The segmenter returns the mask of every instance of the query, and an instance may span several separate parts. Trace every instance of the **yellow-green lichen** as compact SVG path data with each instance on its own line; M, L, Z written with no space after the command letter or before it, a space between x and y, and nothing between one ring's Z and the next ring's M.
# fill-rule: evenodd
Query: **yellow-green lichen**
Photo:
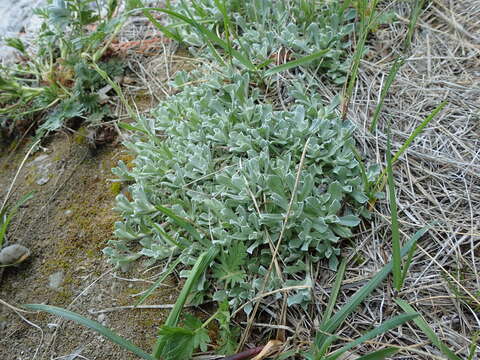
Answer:
M118 182L112 182L110 186L110 189L113 195L116 196L119 194L122 188L122 183Z
M85 144L86 142L87 131L85 127L81 127L77 132L74 137L74 141L78 144Z

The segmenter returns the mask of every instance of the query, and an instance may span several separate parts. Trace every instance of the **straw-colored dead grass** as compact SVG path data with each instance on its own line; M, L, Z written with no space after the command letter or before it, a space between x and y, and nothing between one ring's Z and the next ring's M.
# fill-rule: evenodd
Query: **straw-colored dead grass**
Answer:
M399 296L409 302L419 311L441 339L461 357L466 357L474 334L480 330L480 127L479 121L480 91L480 1L437 1L426 2L415 31L410 51L405 52L402 46L410 10L405 4L389 2L388 6L400 14L401 21L378 30L369 41L370 52L362 63L358 81L348 111L348 119L359 127L356 135L362 154L373 162L385 163L386 135L387 123L391 122L395 151L427 115L445 99L449 103L415 141L404 156L394 166L400 220L405 239L424 225L431 225L431 230L420 242L404 290ZM390 258L389 210L385 201L377 204L373 223L365 225L356 238L356 247L350 251L362 260L361 266L350 266L347 278L367 277ZM365 328L379 323L396 308L391 298L393 290L385 285L344 328L343 335L356 336ZM420 344L415 350L404 352L414 359L443 357L416 326L404 325L378 341L405 346ZM406 63L399 71L386 99L376 134L369 133L370 122L384 81L397 55L405 55ZM351 290L344 286L343 293L346 298Z

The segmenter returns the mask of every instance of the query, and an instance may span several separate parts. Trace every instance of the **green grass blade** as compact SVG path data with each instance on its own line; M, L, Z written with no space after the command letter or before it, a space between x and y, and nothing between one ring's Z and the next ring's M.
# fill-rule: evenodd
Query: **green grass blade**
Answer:
M327 353L329 348L332 343L338 339L338 336L332 335L328 336L325 336L322 343L321 347L317 348L316 351L315 355L313 359L324 359L325 354Z
M229 47L227 43L216 35L216 34L192 18L187 17L181 14L171 10L162 8L144 8L140 10L142 10L163 12L188 24L195 28L205 39L221 47L224 51L228 52L249 70L253 71L257 70L256 69L255 65L245 56L240 52L235 49Z
M396 59L390 70L384 85L381 91L379 102L377 105L374 113L370 130L372 133L376 128L378 118L382 108L383 108L384 100L387 94L389 89L395 78L397 73L400 68L405 62L403 58L399 56Z
M117 125L121 128L127 130L140 132L144 134L149 135L149 133L145 130L127 123L123 122L118 122Z
M389 262L365 285L355 293L347 303L330 319L323 325L319 329L324 333L328 333L332 334L355 309L369 295L373 292L388 275L392 270L392 262ZM416 242L418 240L412 237L401 250L401 257L405 256ZM315 340L315 345L319 348L322 346L324 341L321 340L325 338L319 331Z
M340 289L346 268L346 261L343 259L338 269L338 270L332 290L329 299L326 309L324 313L322 321L322 325L326 323L331 317Z
M155 205L155 208L174 221L176 225L177 225L186 230L189 234L193 236L193 238L201 243L206 246L209 247L211 244L205 241L205 239L201 237L199 233L189 221L177 215L171 210L163 206L159 205Z
M230 35L233 28L234 28L229 18L225 3L225 0L214 0L214 2L216 6L221 13L223 18L224 27L226 42L229 55L231 56L231 50L233 49L231 45Z
M371 181L369 181L367 174L367 170L365 165L364 160L357 149L355 144L351 143L350 147L359 165L360 174L364 185L364 189L365 193L369 199L372 197L371 190L371 185L372 185Z
M382 360L393 355L399 351L399 349L397 348L385 348L360 357L356 360Z
M169 38L170 38L181 43L182 39L178 33L171 31L170 31L169 27L163 25L158 22L155 18L149 11L145 9L143 2L140 0L129 0L131 9L136 9L141 10L145 17L158 29Z
M423 130L438 113L445 107L448 102L444 101L432 111L412 133L409 137L401 147L395 154L392 159L392 163L395 163L398 159L406 150L415 139Z
M188 16L185 17L194 21L194 17L189 9L191 5L199 13L201 18L206 18L207 15L203 8L194 1L193 0L186 4L184 0L180 0L181 3ZM212 54L217 61L223 66L225 65L225 62L217 50L212 42L205 38L205 35L200 32L206 41L207 45L212 52ZM227 51L229 50L227 41L225 43L228 47L224 49ZM229 53L230 57L232 54L230 51ZM216 35L215 33L212 34ZM206 19L203 20L206 21ZM196 30L199 31L199 29Z
M480 331L477 331L473 336L471 341L471 345L469 347L469 355L467 359L468 360L473 360L478 346L478 340L480 336Z
M437 336L427 323L422 316L420 316L414 319L415 324L417 325L433 344L450 360L461 360L461 358L451 351ZM405 301L401 299L395 299L395 301L405 312L410 313L416 313L414 308L409 304Z
M394 179L393 178L393 172L391 150L391 134L389 126L387 137L387 150L386 154L387 160L387 181L388 185L389 201L391 216L392 247L393 275L394 286L399 292L402 286L401 277L402 279L401 268L400 241L400 235L398 217L398 210L396 200Z
M173 327L177 326L180 314L188 298L199 278L206 270L218 253L218 249L212 246L206 251L201 254L198 258L190 273L190 274L181 291L179 296L164 325L167 326ZM164 349L167 344L165 340L162 336L158 336L156 343L153 350L153 356L155 359L159 359Z
M156 280L142 297L135 303L135 307L140 305L144 303L147 298L157 289L160 285L174 270L178 265L181 262L182 258L180 255L175 261L171 263L167 270Z
M11 209L9 210L9 214L12 214L12 216L17 212L20 207L28 201L33 198L34 194L34 191L32 191L23 196L19 201L15 203ZM0 216L3 216L6 212L6 208L5 208L0 212Z
M405 46L407 50L410 47L413 34L416 24L417 24L420 13L423 6L424 0L419 0L415 2L415 6L411 14L410 20L409 22L408 29L405 41Z
M170 29L166 26L161 25L151 14L149 11L143 10L143 13L152 24L164 34L169 38L170 38L178 42L182 42L182 40L181 36L174 32L169 30Z
M70 320L74 321L95 331L102 335L111 341L130 351L141 358L149 360L155 360L152 356L146 353L129 341L123 338L104 326L97 322L84 317L76 313L60 308L54 306L39 304L28 304L23 306L30 310L47 312L54 315Z
M445 107L448 102L444 101L434 109L422 122L418 127L414 129L412 133L405 142L395 154L392 159L392 163L393 165L408 148L415 139L423 130L438 113ZM380 191L383 186L381 185L386 174L386 169L384 169L378 178L376 183L377 191Z
M0 213L0 248L2 247L5 239L5 235L7 231L9 225L13 217L21 206L29 200L35 195L33 191L24 196L10 209L5 207Z
M406 276L407 273L410 267L412 259L416 249L416 241L419 239L428 231L429 227L424 227L416 232L412 237L412 239L415 239L415 243L410 250L407 255L407 257L403 265L402 272L402 284L404 283Z
M290 61L283 64L267 70L262 74L266 77L274 74L288 70L295 67L304 65L322 57L330 51L330 49L324 49L314 53L295 60Z
M151 222L149 221L150 226L152 226L166 241L182 250L183 250L187 247L186 246L178 242L174 239L166 232L164 231L160 225L152 221Z
M375 328L353 341L336 351L331 355L322 360L335 360L339 358L342 354L366 341L370 340L378 336L387 332L392 329L397 327L402 324L418 317L418 313L404 313L386 321L379 326Z
M344 101L342 112L345 118L347 109L357 77L360 64L364 51L366 42L370 28L374 21L376 8L378 0L373 0L370 5L368 0L359 0L357 4L360 16L360 24L359 39L356 45L351 68L343 101Z

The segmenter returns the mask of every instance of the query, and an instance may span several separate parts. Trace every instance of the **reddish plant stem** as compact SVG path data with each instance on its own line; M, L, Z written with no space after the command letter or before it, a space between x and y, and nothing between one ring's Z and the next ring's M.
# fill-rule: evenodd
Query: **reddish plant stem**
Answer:
M246 360L253 356L254 356L258 354L263 350L264 346L258 346L260 347L255 347L236 354L231 355L224 358L222 359L225 360Z

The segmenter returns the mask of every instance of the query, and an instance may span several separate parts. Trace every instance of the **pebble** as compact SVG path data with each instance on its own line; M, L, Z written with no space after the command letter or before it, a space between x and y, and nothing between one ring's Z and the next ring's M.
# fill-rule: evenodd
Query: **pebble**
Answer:
M49 276L49 287L54 290L59 290L63 282L64 276L64 272L62 271L57 271Z
M47 326L50 330L54 330L54 329L58 328L59 325L56 323L48 323Z
M9 265L21 262L25 260L30 254L30 250L22 245L17 244L13 244L4 248L0 251L0 265Z

